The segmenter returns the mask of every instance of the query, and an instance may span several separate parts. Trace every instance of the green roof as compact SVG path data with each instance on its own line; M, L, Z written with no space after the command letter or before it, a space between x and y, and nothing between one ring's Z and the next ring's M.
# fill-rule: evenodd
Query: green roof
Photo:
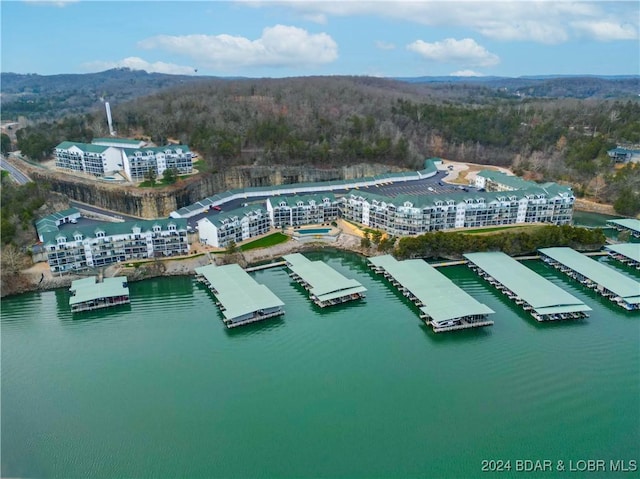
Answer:
M620 244L610 245L606 245L605 248L614 252L622 255L636 262L640 263L640 243L622 243Z
M608 266L578 252L568 247L553 247L539 249L540 253L552 259L600 285L620 297L628 303L635 304L640 303L640 283L626 276L620 272Z
M477 173L477 176L481 176L490 180L518 190L524 189L528 188L532 186L536 186L536 183L528 181L516 176L508 175L502 172L493 170L482 170Z
M310 293L317 297L321 301L326 301L353 294L366 292L366 289L359 282L353 279L348 279L325 263L321 261L311 261L300 253L296 253L283 256L289 268L311 286Z
M463 256L529 304L538 313L546 315L573 312L589 311L591 309L578 299L553 283L539 275L519 262L502 252L481 252L477 253L468 253Z
M160 226L161 230L167 231L169 224L175 225L177 230L186 230L187 226L187 220L183 218L167 218L163 219L127 221L123 222L103 222L96 224L83 225L79 224L72 227L67 227L62 230L56 229L52 231L42 231L43 241L45 243L57 243L56 238L65 237L67 241L74 241L74 236L79 233L83 236L83 239L95 237L97 232L104 232L105 236L109 236L123 234L131 234L134 227L139 227L142 232L152 231L154 226ZM39 235L42 230L38 229Z
M70 290L73 294L69 300L69 305L77 304L101 298L105 298L119 296L129 296L129 290L126 285L127 281L127 277L118 277L104 278L102 282L96 282L97 277L89 277L78 280L74 280L71 285Z
M134 140L122 138L110 137L106 137L108 138L93 138L92 143L102 142L107 143L115 143L128 144L137 145L141 143L141 140Z
M225 318L231 320L265 309L282 307L284 303L264 285L258 283L245 271L238 264L231 264L222 266L210 265L196 268L196 273L203 275L215 291L215 296L224 308L222 312Z
M629 229L635 232L640 232L640 220L636 219L626 218L621 219L617 219L609 220L607 222L620 226L624 228Z
M437 322L456 319L471 315L491 314L495 311L473 298L440 272L423 260L417 259L398 261L391 255L371 257L368 262L383 269L404 287L408 289L423 305L420 309Z
M65 141L56 146L56 149L68 149L75 146L85 152L94 153L101 153L110 147L106 146L90 144L85 143Z
M324 198L328 198L331 202L335 201L335 194L326 192L328 193L321 193L305 195L287 196L278 198L270 197L272 205L277 206L282 202L286 203L287 206L296 206L299 201L303 201L304 205L308 205L311 200L315 201L316 204L323 204Z

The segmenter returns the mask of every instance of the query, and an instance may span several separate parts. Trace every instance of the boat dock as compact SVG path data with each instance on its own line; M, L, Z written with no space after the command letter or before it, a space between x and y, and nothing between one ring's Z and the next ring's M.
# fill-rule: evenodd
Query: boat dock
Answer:
M69 302L72 312L77 312L94 310L118 305L130 303L129 291L126 277L117 277L105 278L100 282L96 276L95 276L72 281L70 289L71 295Z
M217 299L216 304L222 313L225 325L230 328L248 324L284 314L284 303L264 285L258 283L245 271L237 264L218 266L214 264L196 268L196 278L208 287Z
M286 261L280 261L278 262L266 263L266 264L250 267L248 267L244 269L246 272L250 272L262 270L277 267L281 267L286 265Z
M608 250L608 254L615 259L631 267L638 269L640 269L640 243L620 243L622 244L608 245L604 246Z
M290 277L303 286L309 293L310 297L315 304L322 308L360 299L365 297L366 289L357 281L353 279L348 279L325 263L321 261L311 261L300 253L294 253L283 257L286 262L286 266L291 270Z
M509 256L501 252L464 253L464 255L469 261L469 267L530 314L538 321L545 321L586 318L591 309L578 299Z
M420 318L433 328L435 333L493 325L493 321L487 319L488 315L495 312L466 293L445 276L428 263L420 259L397 261L391 254L369 258L369 262L374 271L388 279L403 295L411 300L420 309Z
M614 228L619 231L630 231L631 235L637 238L640 238L640 220L636 219L628 218L624 218L622 219L618 219L608 220L607 223Z
M593 289L606 298L628 310L635 310L640 309L640 283L630 278L608 266L567 247L553 247L539 249L541 256L544 261L589 288Z

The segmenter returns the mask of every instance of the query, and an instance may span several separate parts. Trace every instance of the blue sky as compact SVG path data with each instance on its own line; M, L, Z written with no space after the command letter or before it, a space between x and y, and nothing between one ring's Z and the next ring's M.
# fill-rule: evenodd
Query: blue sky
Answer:
M605 75L640 74L640 1L564 1L508 0L497 2L483 0L459 1L359 1L351 0L243 1L61 1L5 0L0 2L2 52L0 69L4 72L49 74L98 72L118 66L167 73L225 76L274 77L321 75L365 75L395 77L458 75L487 75L510 76L562 74L590 74Z

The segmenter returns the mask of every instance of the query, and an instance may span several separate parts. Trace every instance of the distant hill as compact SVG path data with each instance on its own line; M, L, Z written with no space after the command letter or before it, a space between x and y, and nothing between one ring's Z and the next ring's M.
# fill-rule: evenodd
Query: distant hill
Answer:
M225 85L253 83L262 84L274 81L274 79L240 78L159 74L125 68L119 68L97 73L51 75L0 73L2 92L0 103L4 119L17 119L20 115L32 120L50 120L73 114L82 114L102 108L102 100L111 102L112 106L172 88L194 84ZM455 77L451 76L429 77L381 78L361 76L342 76L365 87L381 89L401 95L422 95L464 103L468 101L479 102L497 97L506 98L574 98L621 99L635 97L640 93L640 76L539 76L514 78L504 77ZM337 77L300 77L290 79L296 82L306 81L314 82L321 78L341 78Z
M4 119L14 119L21 115L33 120L55 118L75 113L82 113L101 107L102 100L120 102L151 94L171 87L187 83L196 83L202 81L203 77L183 75L171 75L119 68L98 73L49 75L0 73L0 81L2 86L1 105Z
M615 99L640 95L640 76L625 75L611 76L529 76L513 78L514 77L478 76L474 77L450 76L418 77L396 78L398 80L410 83L427 84L455 84L480 85L494 89L502 89L519 96L525 96L537 98L596 98L601 99L608 98Z

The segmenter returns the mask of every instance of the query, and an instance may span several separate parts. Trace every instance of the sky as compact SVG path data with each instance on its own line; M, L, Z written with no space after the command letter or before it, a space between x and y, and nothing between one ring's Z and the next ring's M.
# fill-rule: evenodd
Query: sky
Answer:
M184 1L2 0L0 4L1 28L1 72L49 74L97 72L119 67L173 74L275 78L318 75L352 75L394 77L447 76L606 75L640 75L640 1L614 1L454 0L406 0L386 1L342 0Z

